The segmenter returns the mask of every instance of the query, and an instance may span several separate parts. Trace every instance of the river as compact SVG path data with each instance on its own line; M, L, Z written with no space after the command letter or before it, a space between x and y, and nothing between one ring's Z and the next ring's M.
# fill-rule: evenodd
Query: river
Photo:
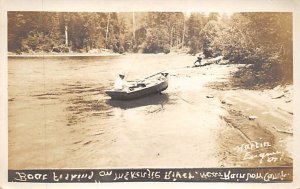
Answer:
M238 133L227 127L225 121L221 117L227 114L218 98L209 98L215 92L205 86L208 82L226 79L226 74L232 71L231 67L218 65L211 67L204 67L200 69L189 68L197 57L187 55L143 54L130 54L110 57L68 57L8 58L8 120L9 124L8 129L9 169L54 168L110 168L149 167L217 167L223 166L225 153L223 133L229 129L234 138L225 138L237 146L244 142ZM120 72L125 72L128 80L140 79L164 70L169 71L169 87L163 93L136 100L126 102L110 100L105 91L113 86L114 81ZM228 165L240 165L235 162Z

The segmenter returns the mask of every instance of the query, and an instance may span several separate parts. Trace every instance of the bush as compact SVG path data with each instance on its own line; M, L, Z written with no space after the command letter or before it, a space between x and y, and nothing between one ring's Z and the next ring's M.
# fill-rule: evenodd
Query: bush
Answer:
M55 50L55 52L60 50L54 46L56 46L56 44L61 44L61 41L56 40L49 37L49 35L45 35L44 33L40 32L36 32L34 33L30 33L28 37L22 40L21 45L21 50L24 52L28 52L32 51L37 52L51 52L54 48Z
M123 46L120 46L119 51L117 51L121 54L123 54L125 51Z
M165 54L171 53L170 52L170 45L166 44L165 46L164 44L163 51Z

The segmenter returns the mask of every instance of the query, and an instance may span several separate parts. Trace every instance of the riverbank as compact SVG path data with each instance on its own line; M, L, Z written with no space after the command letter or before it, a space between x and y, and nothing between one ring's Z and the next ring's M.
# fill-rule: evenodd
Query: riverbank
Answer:
M188 92L179 92L182 94L186 93L182 99L186 105L194 107L194 112L203 111L212 112L203 117L199 117L194 120L194 124L208 122L210 128L215 131L216 136L210 136L215 138L215 145L210 139L206 145L214 145L218 153L214 155L219 165L226 167L238 166L245 167L268 166L292 166L293 113L293 85L279 86L272 89L258 90L248 90L241 87L233 87L229 84L234 74L239 68L243 68L246 65L219 65L213 64L204 67L194 68L190 71L186 70L176 73L176 79L177 87L196 85L201 85L201 91L191 97L191 94L196 92L195 89ZM217 124L211 119L218 119ZM196 103L197 100L201 99L204 101ZM186 82L181 81L186 77ZM213 124L220 126L216 128ZM206 143L205 139L202 143ZM210 157L211 161L214 158Z
M8 57L18 57L22 58L22 57L26 58L27 57L31 58L38 57L94 57L111 56L119 56L123 54L115 53L24 53L20 54L12 53L8 53Z

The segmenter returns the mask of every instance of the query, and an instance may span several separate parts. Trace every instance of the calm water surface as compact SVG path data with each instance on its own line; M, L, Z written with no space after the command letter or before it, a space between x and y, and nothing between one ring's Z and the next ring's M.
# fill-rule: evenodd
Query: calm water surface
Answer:
M149 127L157 114L162 108L176 103L176 98L169 94L168 90L162 95L155 95L151 97L129 102L111 101L103 92L111 87L119 72L126 72L128 81L145 77L154 73L168 69L190 65L195 58L191 56L167 55L142 55L137 54L112 57L78 57L68 58L64 57L48 58L9 58L8 64L9 114L9 168L74 167L90 166L89 161L101 161L98 165L114 165L112 156L118 156L113 149L109 150L117 140L128 141L120 135L138 127ZM86 159L86 163L77 163L82 158ZM93 167L98 163L91 163Z

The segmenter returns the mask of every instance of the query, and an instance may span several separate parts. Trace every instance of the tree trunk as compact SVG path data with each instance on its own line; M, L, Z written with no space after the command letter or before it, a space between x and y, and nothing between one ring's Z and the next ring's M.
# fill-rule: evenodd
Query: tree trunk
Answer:
M135 40L135 15L133 11L132 16L133 30L133 40Z
M108 18L106 30L106 35L105 39L106 43L106 48L107 50L108 43L107 39L108 41L108 32L109 28L110 16L110 11L108 14Z
M170 36L170 47L172 47L173 43L173 32L174 26L172 26Z
M132 43L132 50L134 48L135 38L135 15L133 11L132 16L132 22L133 26L132 31L133 36Z
M184 21L184 26L183 31L182 44L182 49L184 47L184 43L185 33L185 18Z
M65 26L65 45L68 46L68 28L69 27Z

